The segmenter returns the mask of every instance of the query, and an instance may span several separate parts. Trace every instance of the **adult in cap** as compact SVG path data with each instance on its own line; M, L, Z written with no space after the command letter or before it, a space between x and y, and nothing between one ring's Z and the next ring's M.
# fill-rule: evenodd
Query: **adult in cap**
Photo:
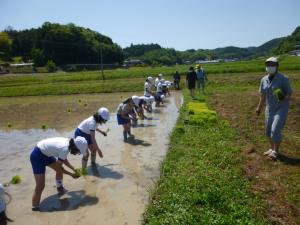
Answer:
M101 133L102 135L107 136L106 132L103 131L98 128L98 126L106 123L110 118L108 109L104 107L99 108L92 116L91 116L82 121L77 128L74 135L76 137L80 136L85 138L88 144L88 147L91 153L91 162L94 166L96 162L96 155L98 152L99 157L103 159L103 154L100 148L97 143L95 136L95 132L97 131ZM87 153L82 159L82 168L86 168L89 157L89 152L87 152Z
M258 105L256 111L257 116L260 114L263 104L266 103L265 112L265 131L270 143L270 149L264 152L264 154L272 159L277 159L280 147L282 140L282 136L281 132L284 126L287 119L289 106L289 102L292 94L292 89L288 77L278 72L279 64L277 58L273 57L269 57L265 62L266 70L267 73L261 80L259 89L260 97Z
M131 128L132 124L136 123L137 117L135 114L134 108L135 106L138 107L140 102L140 98L137 96L133 96L129 98L119 104L117 108L117 117L118 125L122 125L123 127L123 138L124 142L127 142L128 140L128 134L130 137L134 137L131 133Z
M197 64L196 68L197 82L197 87L199 91L199 95L200 93L201 88L202 90L202 94L205 95L205 82L208 81L204 68L198 64Z
M9 222L12 222L12 220L7 217L6 212L6 204L7 204L5 200L5 192L4 188L2 184L0 184L0 225L6 225L8 221Z
M61 194L66 192L63 182L63 174L66 174L74 178L78 178L78 175L76 174L76 170L72 164L68 161L67 157L69 153L76 155L80 154L85 155L87 151L87 141L82 137L76 137L75 139L71 138L55 137L42 140L37 143L30 156L30 159L35 179L36 184L34 192L32 199L32 211L39 211L39 207L41 196L45 186L45 179L46 165L56 171L56 183L57 191ZM74 173L67 171L69 170L64 169L63 164L74 172Z

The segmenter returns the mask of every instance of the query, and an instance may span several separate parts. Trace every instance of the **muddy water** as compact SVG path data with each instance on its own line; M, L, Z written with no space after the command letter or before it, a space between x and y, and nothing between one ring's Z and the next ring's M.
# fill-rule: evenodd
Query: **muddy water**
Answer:
M97 158L97 166L88 166L89 175L75 180L66 176L64 180L68 193L62 196L57 196L54 184L54 172L47 168L46 177L46 186L42 196L41 208L42 212L31 212L31 198L34 186L34 181L29 160L29 155L36 142L44 138L58 136L72 137L74 130L80 121L88 116L100 106L107 106L113 113L120 101L133 93L119 94L61 96L14 98L4 98L0 99L0 182L5 183L14 175L19 174L23 179L21 184L8 186L7 190L13 197L12 202L8 205L7 214L16 221L10 224L32 225L39 224L104 224L108 225L125 224L139 224L146 204L148 200L148 191L153 185L153 181L159 177L159 165L167 150L169 132L175 124L178 114L178 110L183 101L180 93L173 93L163 107L154 109L154 113L148 114L149 120L140 121L137 128L131 129L136 138L128 143L122 142L122 127L118 126L114 115L107 125L99 127L104 130L109 127L110 131L106 138L97 133L96 139L104 155L103 159ZM80 168L80 157L69 155L70 162ZM46 125L47 129L41 129L41 125Z

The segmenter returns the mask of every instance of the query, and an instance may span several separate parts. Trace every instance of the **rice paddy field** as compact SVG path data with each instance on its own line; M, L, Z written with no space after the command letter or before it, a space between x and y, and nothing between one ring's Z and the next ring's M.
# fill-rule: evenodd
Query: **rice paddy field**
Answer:
M142 224L277 224L288 224L295 225L300 224L300 108L300 57L281 57L280 62L280 71L289 77L294 92L291 100L288 120L283 133L284 137L281 149L281 155L277 161L268 160L262 153L268 149L268 144L264 134L264 116L256 117L255 111L259 98L258 89L260 80L264 74L264 66L263 59L241 62L237 62L203 65L208 75L208 82L205 96L199 94L197 89L196 99L191 99L183 84L189 66L183 66L152 68L134 68L105 71L105 80L101 80L101 72L85 72L4 76L0 77L0 96L5 97L39 95L52 95L92 93L142 91L145 77L150 75L155 76L159 73L163 73L171 81L171 75L177 70L182 74L181 86L184 97L184 103L180 110L176 126L170 135L170 139L168 153L161 166L160 178L149 191L149 202L143 217ZM208 114L198 115L197 109L203 107Z

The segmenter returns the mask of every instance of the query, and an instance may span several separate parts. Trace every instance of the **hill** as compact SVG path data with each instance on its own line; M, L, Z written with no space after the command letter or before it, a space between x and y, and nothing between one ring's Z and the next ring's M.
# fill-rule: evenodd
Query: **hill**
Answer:
M32 58L37 66L44 65L47 60L53 60L56 64L61 65L72 63L100 63L100 53L102 53L104 63L121 63L123 60L123 54L122 49L107 36L101 34L88 28L79 27L71 23L66 25L63 25L56 23L45 22L41 27L18 31L10 29L0 33L0 51L4 52L5 58L12 58L16 56L21 56L26 61ZM1 39L5 38L6 42L6 45L1 45Z
M251 59L263 56L267 56L272 54L276 54L276 55L288 53L292 50L296 44L300 43L300 27L298 27L290 36L278 38L273 39L257 47L252 47L242 48L231 46L221 48L211 49L191 49L184 51L177 51L174 49L168 49L164 48L157 44L151 44L149 45L145 44L135 45L131 44L131 46L123 49L127 58L131 58L140 59L149 64L157 64L157 63L166 65L178 63L179 64L183 63L194 62L198 60L227 59Z

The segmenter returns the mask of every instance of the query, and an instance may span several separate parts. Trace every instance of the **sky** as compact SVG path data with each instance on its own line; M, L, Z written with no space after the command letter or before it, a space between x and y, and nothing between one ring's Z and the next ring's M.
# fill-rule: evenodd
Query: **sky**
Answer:
M45 22L65 24L72 23L78 26L89 28L109 37L123 48L127 47L131 44L145 44L156 43L166 48L174 48L181 51L189 49L213 49L219 47L233 46L240 47L258 46L272 39L290 35L300 24L300 0L147 0L31 0L0 0L0 31L10 26L17 30L21 30L40 27Z

